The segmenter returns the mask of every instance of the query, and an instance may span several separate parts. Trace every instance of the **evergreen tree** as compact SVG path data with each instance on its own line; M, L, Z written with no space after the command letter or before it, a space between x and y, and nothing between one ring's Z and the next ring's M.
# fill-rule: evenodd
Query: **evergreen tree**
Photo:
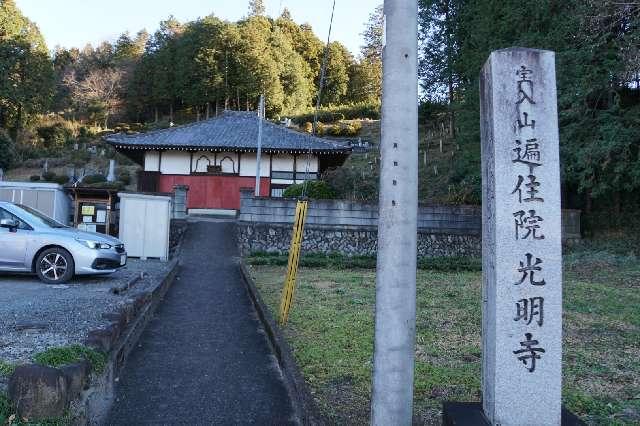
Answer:
M378 102L381 100L382 82L382 76L383 24L383 5L379 5L370 15L364 31L362 35L364 39L364 44L361 49L359 63L354 63L351 68L349 82L349 100L353 102Z
M46 111L52 99L54 78L52 65L45 42L36 25L26 18L20 11L13 0L3 0L0 4L0 128L9 129L14 139L20 129L36 114Z
M637 51L640 9L628 3L606 0L598 2L544 0L526 5L526 17L518 0L427 0L420 3L423 54L422 69L423 86L432 100L444 99L456 113L456 142L460 148L453 159L452 184L474 185L479 193L480 151L478 75L481 68L491 51L513 46L547 49L556 51L561 160L561 168L564 186L568 193L581 192L588 199L607 196L619 190L630 191L640 189L640 160L639 156L640 134L637 129L640 110L639 91L632 89L634 72L638 67L632 52Z
M354 62L354 60L350 52L340 42L331 42L329 46L328 58L325 83L322 95L321 104L324 105L344 103L347 99L349 84L349 73Z
M168 108L170 122L173 121L173 108L178 96L177 77L180 71L176 69L175 65L178 52L177 53L178 40L183 30L183 25L172 16L166 20L161 22L160 27L154 34L147 45L148 52L153 54L146 58L151 61L149 69L152 74L145 76L151 80L149 99L154 107L155 115L157 119L158 108Z
M196 110L198 115L209 108L211 103L217 102L218 97L224 98L224 56L222 40L226 24L213 16L209 16L187 25L179 40L177 49L176 68L180 70L176 78L177 92L182 101Z

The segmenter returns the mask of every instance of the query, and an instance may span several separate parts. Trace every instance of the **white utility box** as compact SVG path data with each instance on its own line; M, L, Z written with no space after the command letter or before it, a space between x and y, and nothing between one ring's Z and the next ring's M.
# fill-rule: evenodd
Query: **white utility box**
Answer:
M22 182L0 181L0 201L5 201L23 205L35 209L61 223L67 225L69 224L71 204L71 199L62 186L54 183Z
M170 196L162 196L124 192L118 194L120 202L119 238L125 245L128 256L144 259L151 258L158 258L164 261L168 260L169 252L169 240L172 205Z

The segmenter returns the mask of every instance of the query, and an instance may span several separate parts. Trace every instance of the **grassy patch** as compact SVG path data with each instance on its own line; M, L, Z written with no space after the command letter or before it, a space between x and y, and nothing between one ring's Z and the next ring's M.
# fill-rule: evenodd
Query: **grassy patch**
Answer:
M79 362L85 359L89 361L94 371L98 373L103 373L107 360L107 356L103 353L81 345L71 345L62 347L52 348L34 355L34 360L36 363L53 367L59 367Z
M604 257L586 253L570 254L565 258L564 313L564 404L590 424L637 424L640 413L640 363L636 362L640 339L640 293L638 289L638 262L629 261L622 255L609 258L606 272L590 276L585 270L596 271L601 267L592 263ZM334 422L340 424L360 424L368 422L373 343L373 310L375 298L375 270L326 267L316 268L302 267L289 324L284 332L294 351L294 355L322 410ZM424 424L439 424L439 411L443 400L473 401L480 399L481 345L481 276L479 272L418 270L415 396L415 417ZM276 313L285 272L284 266L252 265L251 270L267 305Z
M8 419L13 413L12 405L10 401L5 393L0 393L0 425L6 424Z
M6 362L7 361L0 360L0 376L10 376L13 372L14 371L16 366L14 364Z
M307 267L340 269L376 269L376 256L346 256L336 253L329 254L317 253L305 253L300 259L300 267ZM459 257L438 257L434 258L422 258L418 260L418 268L433 271L448 272L481 271L481 260L477 258ZM256 252L251 254L246 260L251 265L261 265L286 266L288 262L288 255L274 253Z

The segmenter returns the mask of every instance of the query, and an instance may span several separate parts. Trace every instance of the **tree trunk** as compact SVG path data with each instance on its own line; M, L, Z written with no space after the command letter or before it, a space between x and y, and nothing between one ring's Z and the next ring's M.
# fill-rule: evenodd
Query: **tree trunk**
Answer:
M210 102L207 102L206 105L206 119L208 120L210 117ZM217 104L217 99L216 102Z
M171 102L169 106L170 108L170 122L173 123L173 102Z
M154 107L155 119L155 123L158 123L159 119L159 115L158 108L157 106Z
M619 217L621 210L621 196L620 191L614 191L613 198L614 196L614 213L615 213L617 217Z
M449 130L450 138L455 138L455 132L454 113L452 109L454 98L453 80L452 61L452 55L451 48L452 50L450 20L450 13L449 2L445 1L446 10L445 11L445 19L447 31L447 70L448 86L449 108Z
M104 125L104 129L107 130L108 128L108 124L109 114L107 113L105 114Z
M240 92L238 87L237 90L237 109L239 112L241 107L240 98Z
M199 107L196 107L196 121L199 122L200 120L200 111Z

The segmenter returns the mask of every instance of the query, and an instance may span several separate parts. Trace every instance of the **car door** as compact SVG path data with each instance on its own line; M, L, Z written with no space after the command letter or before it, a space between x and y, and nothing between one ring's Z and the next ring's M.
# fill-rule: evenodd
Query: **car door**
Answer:
M14 215L0 207L0 219L7 219L18 220L20 225L14 233L8 228L0 227L0 268L6 270L14 270L18 271L31 269L26 263L27 242L28 243L31 231L29 226Z

